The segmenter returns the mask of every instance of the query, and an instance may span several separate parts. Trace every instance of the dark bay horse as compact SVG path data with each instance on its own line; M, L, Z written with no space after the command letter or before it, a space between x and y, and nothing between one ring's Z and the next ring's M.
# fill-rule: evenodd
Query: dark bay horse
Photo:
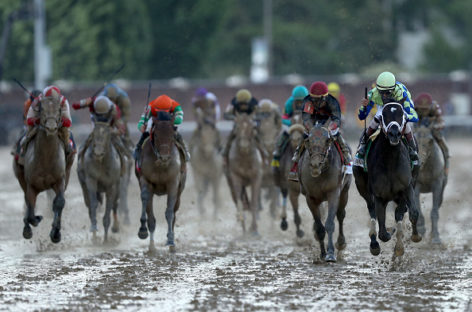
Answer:
M175 141L174 121L172 115L162 111L158 113L157 118L153 118L153 125L149 139L144 142L141 157L141 170L136 170L136 175L138 179L141 191L142 208L142 212L140 220L141 224L138 234L139 238L146 239L148 235L148 228L150 233L150 240L149 251L155 250L154 241L154 233L156 225L156 220L153 210L153 196L156 195L160 196L167 195L167 206L165 211L165 215L168 227L167 236L167 245L171 252L175 251L174 234L174 227L176 219L176 213L180 205L180 196L185 186L186 178L186 166L184 154L177 147Z
M91 225L91 231L95 240L98 228L96 213L99 200L97 196L104 192L106 196L106 209L103 217L104 235L104 241L107 241L110 222L110 214L113 209L114 224L111 231L115 233L119 231L119 223L117 217L118 198L120 187L120 174L121 164L119 155L112 142L112 133L113 129L109 122L100 122L96 121L94 126L91 145L85 152L83 158L79 159L77 170L78 176L83 193L85 203L88 208Z
M389 103L384 105L382 112L381 132L373 142L367 155L366 172L363 167L356 165L353 169L356 185L360 194L366 201L371 219L369 235L371 240L370 250L373 255L378 255L380 251L380 246L376 239L376 220L379 224L379 230L378 237L385 242L389 241L395 229L388 232L385 224L386 214L386 205L391 201L398 203L395 212L397 239L395 247L395 255L400 256L404 254L402 221L404 214L408 210L413 232L411 238L413 242L422 241L417 229L418 212L414 195L414 180L412 176L411 165L408 149L401 141L402 135L406 122L402 105L398 103Z
M245 221L244 210L249 210L252 214L251 232L257 235L257 214L263 170L262 157L256 146L256 130L252 115L242 113L235 116L235 125L236 137L230 149L229 155L228 166L225 170L232 196L238 210L238 218L241 222L244 233L245 231ZM251 197L249 201L245 187L250 187L251 191Z
M202 110L198 109L196 111L198 127L194 134L190 145L191 163L197 194L197 202L201 215L205 212L203 201L211 186L213 192L214 216L216 216L221 203L220 196L220 186L222 174L222 157L219 152L220 144L219 133L212 119L207 118L203 116Z
M280 166L278 172L274 177L276 186L280 187L282 195L282 200L281 229L285 231L288 227L287 218L287 196L289 197L294 213L294 222L297 228L296 235L300 238L304 236L304 232L300 228L301 222L301 218L298 211L299 206L298 202L298 198L300 194L300 183L288 180L288 175L291 168L291 160L295 151L297 146L300 145L303 140L303 134L305 130L304 126L301 123L301 118L298 118L299 124L296 120L288 130L289 136L289 142L281 156L280 161Z
M68 181L70 169L74 159L73 153L66 162L64 145L59 137L58 132L62 124L60 102L44 97L39 104L40 114L40 123L36 128L31 131L38 131L27 146L26 150L24 166L19 165L15 159L13 165L14 172L24 192L26 207L24 222L23 236L26 240L32 238L33 234L30 225L37 226L42 219L42 216L35 215L35 210L37 195L43 191L51 189L55 192L55 197L53 201L53 208L54 218L50 234L51 242L58 243L61 239L61 221L62 211L65 205L65 199L64 194Z
M419 172L415 186L415 198L419 213L418 226L418 230L423 236L426 232L424 217L421 211L420 197L420 193L432 193L432 199L431 221L432 225L431 234L431 242L434 244L441 244L438 229L439 209L442 203L443 199L444 190L447 183L447 175L445 169L445 163L443 154L438 144L434 138L431 129L424 124L420 124L415 130L415 135L418 143L419 157L421 161Z
M305 195L308 206L314 218L314 222L315 238L319 241L321 252L321 258L328 262L336 262L336 257L334 252L333 235L335 228L334 218L337 217L339 225L339 233L336 245L337 250L345 249L346 245L343 229L343 222L345 215L345 209L348 199L348 193L352 177L343 173L343 166L340 155L329 130L319 123L316 123L312 128L306 143L306 150L301 157L298 169L298 173L302 194ZM320 211L320 204L325 201L328 201L328 214L325 225L322 223ZM327 250L325 250L324 240L326 232L328 233L328 241Z

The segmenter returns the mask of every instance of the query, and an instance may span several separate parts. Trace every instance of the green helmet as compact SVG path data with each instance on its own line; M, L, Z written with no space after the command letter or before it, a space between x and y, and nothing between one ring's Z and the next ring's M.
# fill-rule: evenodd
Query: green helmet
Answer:
M299 85L295 87L294 87L292 91L292 98L296 100L300 100L305 98L308 94L309 93L307 88L305 86Z
M376 86L378 90L390 90L395 88L396 80L394 75L390 72L382 72L377 78L376 82Z

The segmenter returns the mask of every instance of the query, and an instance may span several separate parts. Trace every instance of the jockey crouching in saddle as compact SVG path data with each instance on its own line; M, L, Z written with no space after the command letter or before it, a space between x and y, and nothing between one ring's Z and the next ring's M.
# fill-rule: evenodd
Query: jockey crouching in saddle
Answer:
M403 105L405 116L407 122L403 131L408 144L409 154L413 167L413 176L416 176L419 169L419 161L417 151L417 147L414 138L412 130L408 122L418 122L418 116L414 108L414 104L407 88L401 83L396 81L395 76L390 72L382 72L377 78L376 83L376 87L370 90L366 99L362 100L358 115L360 120L364 120L369 114L374 105L377 105L377 113L371 121L368 128L361 137L359 148L357 152L356 158L364 159L366 151L367 140L377 129L381 122L383 105L392 102L397 102Z
M174 115L175 138L177 147L183 151L187 163L190 159L190 155L181 135L177 130L177 125L182 124L184 113L179 103L168 96L164 94L151 101L146 107L138 123L138 128L142 133L141 137L136 146L134 157L135 157L137 170L141 171L141 158L142 146L145 140L151 134L146 130L152 128L152 116L157 117L159 111L164 111Z
M13 147L10 154L14 156L17 161L21 152L21 143L26 134L28 129L27 118L27 114L31 105L36 98L41 94L40 90L35 89L30 93L28 97L25 101L23 105L23 121L24 125L21 133L16 143Z
M199 110L204 116L204 121L208 122L214 127L216 127L216 123L220 118L221 113L220 106L219 102L217 98L213 93L202 87L201 87L196 90L194 97L193 97L191 102L193 110L194 116L197 116ZM198 137L200 137L201 128L201 124L197 122L197 128L192 137L191 144L192 145L194 144ZM219 151L221 150L221 146L219 132L217 132L217 140L215 144L215 148ZM189 149L193 150L193 146Z
M309 94L308 90L305 86L300 85L293 87L292 94L285 103L284 110L282 117L282 132L277 141L275 149L273 153L273 158L271 164L275 174L279 174L280 163L280 159L287 146L289 142L290 136L288 130L292 123L292 117L295 115L302 115L303 101L308 94Z
M60 110L62 122L58 131L59 138L63 141L66 161L70 155L76 152L75 143L69 128L71 127L71 118L68 100L62 95L60 89L55 86L48 86L36 97L32 94L34 98L27 109L26 117L27 131L20 143L20 148L21 150L17 161L19 165L24 165L24 158L28 144L37 132L37 128L36 126L40 124L40 104L42 100L49 100L55 103L60 103ZM26 111L26 106L24 108Z
M229 120L235 120L235 114L247 114L249 115L256 111L257 105L258 107L258 102L247 89L242 89L236 92L235 97L231 100L230 104L226 110L224 114L224 119ZM225 164L228 164L229 154L232 143L236 137L236 132L233 124L233 129L229 135L223 152L223 160ZM255 135L255 139L257 148L261 154L262 160L264 162L266 161L267 157L265 150L256 132Z
M446 144L442 131L445 125L445 123L442 117L442 111L440 107L436 101L433 101L432 96L428 93L422 93L416 97L414 101L415 105L415 109L418 115L418 124L423 124L432 130L431 131L434 138L437 142L443 153L444 158L445 162L445 170L447 176L449 167L449 159L450 157L449 150Z
M341 123L341 113L339 103L333 96L328 93L328 88L325 82L317 81L312 84L310 88L310 93L305 98L303 102L303 111L302 115L303 123L308 133L316 122L324 124L330 119L331 121L328 126L329 130L342 151L343 163L346 169L346 174L352 174L351 156L350 151L339 131ZM292 159L293 164L287 179L298 182L297 170L298 168L298 163L305 148L305 140L300 144L297 148ZM304 134L305 138L309 136L307 133Z
M112 143L118 152L121 163L121 174L124 174L126 167L126 163L124 157L126 156L131 157L130 153L124 145L121 137L126 133L125 125L121 118L121 112L117 105L112 102L107 96L100 95L95 98L90 98L84 99L77 103L73 103L72 106L74 110L82 109L88 107L91 115L92 123L101 122L109 123L111 126L116 128L119 132L113 132L111 139ZM87 149L90 145L92 141L92 133L91 133L79 151L78 160L81 161Z

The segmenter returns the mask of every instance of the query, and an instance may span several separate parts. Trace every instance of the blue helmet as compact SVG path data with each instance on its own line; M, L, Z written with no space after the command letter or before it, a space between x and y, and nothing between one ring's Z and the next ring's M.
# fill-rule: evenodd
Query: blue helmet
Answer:
M297 85L299 86L294 87L292 91L292 98L296 100L300 100L305 98L309 93L307 88L306 87L302 85Z

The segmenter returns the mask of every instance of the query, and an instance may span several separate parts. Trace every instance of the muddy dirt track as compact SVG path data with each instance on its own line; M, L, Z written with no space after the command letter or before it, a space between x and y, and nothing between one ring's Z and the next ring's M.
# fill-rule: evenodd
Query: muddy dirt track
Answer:
M22 239L22 220L23 194L12 173L9 149L0 149L0 310L107 310L146 311L214 310L225 311L276 311L291 310L314 311L472 311L472 166L472 139L454 139L449 142L453 157L449 181L440 213L439 229L444 245L434 248L428 242L430 223L429 215L431 202L430 196L423 196L422 200L428 228L427 236L418 245L407 240L405 254L401 259L392 259L394 239L387 243L381 243L382 251L378 257L371 256L369 249L367 208L352 183L345 224L347 247L336 263L327 264L319 260L319 250L312 233L312 219L303 197L299 197L305 237L296 240L291 211L288 232L281 232L278 220L272 220L267 208L261 212L259 223L260 237L243 237L226 184L222 188L224 204L217 208L217 218L213 219L213 207L209 200L206 215L201 217L195 205L196 196L190 171L176 225L176 254L170 254L165 246L166 228L163 199L154 202L158 225L155 237L157 250L155 254L148 254L148 242L137 237L141 207L137 182L133 175L128 204L131 211L131 225L114 234L109 244L93 244L88 230L90 225L75 171L66 194L66 206L63 215L61 244L53 245L48 236L51 225L50 214L45 195L40 196L38 213L46 217L34 231L33 240ZM393 211L388 212L388 222L393 225ZM405 239L410 237L407 229Z

